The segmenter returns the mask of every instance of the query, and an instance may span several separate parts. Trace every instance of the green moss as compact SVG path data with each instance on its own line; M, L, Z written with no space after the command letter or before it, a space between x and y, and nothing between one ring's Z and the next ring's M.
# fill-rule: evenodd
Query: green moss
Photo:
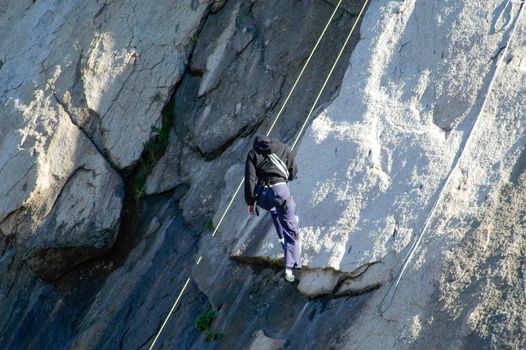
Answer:
M194 44L197 43L198 39L198 33L196 32L194 32L191 37L191 39Z
M133 178L132 177L131 183L131 187L133 192L134 198L138 199L139 198L143 196L145 188L145 185L147 177L151 171L146 167L141 164L141 165Z
M221 338L221 334L215 333L209 330L205 332L205 339L207 342L211 342L217 340Z
M214 228L213 221L211 220L205 223L205 229L209 230L213 230Z
M195 322L197 328L201 331L205 331L210 329L212 323L216 317L216 313L212 310L210 310L198 316Z
M162 120L161 127L151 126L151 138L144 146L143 151L137 169L131 179L131 186L134 198L138 199L144 195L146 180L153 170L155 165L164 154L169 142L169 135L173 122L174 97L172 97L162 112Z
M214 320L217 316L213 310L210 310L198 316L195 322L196 328L202 332L205 332L205 340L210 342L219 339L222 335L215 333L211 330L211 325Z

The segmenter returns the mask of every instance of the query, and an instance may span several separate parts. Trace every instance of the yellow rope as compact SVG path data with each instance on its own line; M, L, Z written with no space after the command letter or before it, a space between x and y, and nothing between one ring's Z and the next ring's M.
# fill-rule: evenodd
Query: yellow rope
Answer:
M337 57L334 62L313 104L312 105L310 110L291 148L293 151L297 143L302 135L303 131L315 108L321 96L324 91L326 86L332 75L334 70L340 59L354 31L356 27L358 22L364 11L369 0L365 0L365 1L351 29L348 34L344 43L339 52Z
M321 34L318 39L309 56L302 68L297 78L285 100L283 104L277 114L271 126L267 132L265 136L269 136L274 127L276 123L280 117L284 109L287 104L289 99L296 87L305 70L318 46L323 37L324 37L325 33L333 18L339 8L341 4L342 0L340 0L337 5L334 9Z
M163 330L174 310L182 296L189 283L192 277L188 277L176 300L168 314L163 323L152 343L149 349L149 350L153 349L156 342Z
M220 219L220 220L214 229L213 234L212 232L212 237L214 237L222 223L233 202L240 190L244 182L244 177L240 182L235 192Z
M332 74L346 47L369 0L366 0L363 5L360 12L349 33L330 71L308 114L292 147L293 150L313 112L315 107L325 88ZM289 99L296 87L312 57L324 35L334 16L341 4L342 0L339 0L316 43L301 70L291 89L268 131L265 135L269 136L275 125L282 113ZM176 300L153 341L149 349L149 350L153 349L159 337L168 321L180 300L188 285L191 277L188 277ZM244 182L244 177L240 182L235 191L213 232L211 237L214 237L231 207L241 188ZM196 266L200 263L202 256L197 259Z

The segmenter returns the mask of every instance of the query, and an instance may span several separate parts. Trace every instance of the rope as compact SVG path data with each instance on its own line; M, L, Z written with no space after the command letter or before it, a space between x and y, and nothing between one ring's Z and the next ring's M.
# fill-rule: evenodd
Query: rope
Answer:
M508 0L505 5L501 12L500 13L496 21L495 22L495 27L496 27L498 23L499 23L503 16L510 3L512 3L512 11L513 9L513 4L511 0ZM505 28L509 22L502 27Z
M403 264L396 276L396 278L392 281L377 308L377 312L381 315L388 310L391 306L396 292L407 267L412 259L414 253L418 247L427 229L439 202L442 200L446 189L451 179L452 175L459 166L465 151L470 144L472 137L480 119L480 117L486 106L487 102L500 68L506 56L513 37L517 28L520 17L522 14L524 7L523 3L521 3L521 7L515 21L514 27L507 41L505 50L504 51L498 62L493 76L488 87L488 91L468 137L453 167L450 171L436 201L428 215L424 224L417 238L413 243L404 259ZM389 301L384 306L385 300Z
M334 70L340 59L354 31L356 27L358 22L364 11L369 0L365 0L365 1L357 17L357 18L347 36L345 41L338 54L336 59L333 64L313 104L312 105L310 110L291 148L293 151L297 143L302 135L303 131L307 124L307 123L311 116L317 104L319 99L324 91L327 84L332 75Z
M175 302L169 312L158 332L155 337L149 349L153 349L153 348L169 319L178 303L189 283L192 277L188 277Z
M497 26L497 25L501 20L506 10L510 4L511 2L511 13L513 13L513 9L515 4L523 4L525 0L521 0L517 1L508 0L505 5L504 7L501 11L496 21L495 22L495 30ZM511 21L511 17L510 19L507 23L502 26L501 30L505 29Z
M291 89L284 102L277 114L272 124L266 134L266 136L269 136L275 125L282 113L297 85L313 55L317 49L319 44L324 36L326 31L335 15L341 4L342 0L339 0L324 28L316 43L301 70Z
M266 135L269 136L275 126L297 85L310 61L319 45L343 0L339 0L314 46L294 83L283 104L277 114ZM157 341L168 321L173 313L181 298L189 284L191 277L189 277L178 295L178 296L164 320L152 343L149 348L149 350L153 350ZM236 189L213 232L211 237L215 236L226 215L230 209L244 182L244 177L240 182ZM366 0L363 7L352 28L344 45L347 45L348 39L351 35L368 1ZM315 103L311 109L307 118L310 118L310 116L314 107L321 95L321 91L317 97ZM198 265L204 256L200 255L195 265ZM343 49L341 49L337 59L339 61ZM299 132L301 133L306 124L306 121ZM322 88L324 89L328 79L326 79ZM331 75L335 65L334 64L329 74ZM293 148L298 140L296 139Z
M330 24L341 4L342 0L339 0L330 17L323 29L321 34L317 40L307 59L293 85L285 100L277 114L274 120L266 134L266 137L270 135L282 113L303 74L306 68L318 47L328 28ZM240 182L235 191L220 220L212 233L212 237L214 237L222 223L226 215L238 194L244 182L244 177Z

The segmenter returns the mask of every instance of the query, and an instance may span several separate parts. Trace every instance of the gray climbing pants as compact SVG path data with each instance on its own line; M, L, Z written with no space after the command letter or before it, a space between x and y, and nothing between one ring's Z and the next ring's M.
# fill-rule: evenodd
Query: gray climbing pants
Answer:
M280 239L284 239L284 251L285 267L290 268L301 268L301 244L298 226L298 219L296 215L296 205L291 195L288 185L284 184L275 186L271 188L264 187L259 189L258 198L258 205L264 209L269 211L276 230L277 234Z

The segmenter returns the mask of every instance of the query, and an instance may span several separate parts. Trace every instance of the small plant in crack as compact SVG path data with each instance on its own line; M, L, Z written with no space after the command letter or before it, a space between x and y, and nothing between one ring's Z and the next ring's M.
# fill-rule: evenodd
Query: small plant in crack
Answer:
M194 32L191 37L191 41L195 44L198 40L198 33L196 32Z
M131 186L134 198L137 199L141 198L145 193L145 187L147 178L153 171L156 164L164 154L169 142L169 136L173 121L173 116L174 98L172 97L162 112L162 123L161 128L153 124L150 128L150 139L144 146L142 154L136 171L131 180Z
M168 144L169 136L169 128L164 128L164 124L162 129L153 125L151 128L151 136L150 141L147 142L144 147L143 154L139 161L139 166L137 171L131 182L131 184L134 196L137 199L144 195L146 181L148 176L153 172L155 165L163 155Z
M205 332L205 340L209 342L217 340L221 337L221 334L215 333L211 330L211 325L214 320L217 316L214 310L210 310L203 313L197 317L195 322L196 328L202 332Z
M214 228L215 228L212 220L209 220L205 222L204 227L205 230L214 230Z
M168 144L169 138L169 129L161 128L155 126L151 126L151 137L149 142L145 145L144 150L146 154L147 159L150 159L155 162L159 160L162 156Z

